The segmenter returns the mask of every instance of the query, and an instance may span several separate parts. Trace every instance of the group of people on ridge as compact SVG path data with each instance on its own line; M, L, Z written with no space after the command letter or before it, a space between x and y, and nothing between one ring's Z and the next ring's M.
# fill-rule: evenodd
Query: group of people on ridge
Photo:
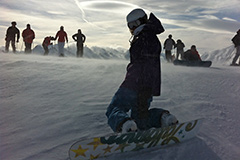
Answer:
M190 61L201 61L201 58L197 50L195 45L192 45L190 49L185 52L184 51L185 44L179 39L178 38L177 43L172 39L172 35L170 34L166 40L165 39L164 46L166 59L168 62L172 62L175 58L178 60L180 54L180 59ZM172 56L172 49L173 49L176 48L176 57Z
M49 51L49 45L52 45L51 41L54 40L58 40L58 48L59 56L64 56L64 46L66 41L68 44L68 39L67 34L64 30L64 28L65 27L61 26L59 31L57 32L55 37L49 36L45 37L42 43L42 46L45 52L44 51L44 55L48 55ZM16 47L15 42L17 42L18 44L20 37L20 32L18 28L16 26L17 24L14 20L12 23L11 21L11 25L8 29L7 28L5 42L6 40L5 48L5 52L9 52L9 46L11 42L12 47L14 54L16 51ZM25 53L31 53L32 49L31 50L33 41L35 38L35 32L31 29L31 25L29 24L27 24L27 26L25 30L23 30L22 35L25 46ZM83 55L83 43L85 42L86 38L86 37L83 33L82 35L81 29L78 29L78 33L77 33L72 36L73 40L77 42L77 54L76 52L77 57L82 57ZM17 40L16 38L17 36Z

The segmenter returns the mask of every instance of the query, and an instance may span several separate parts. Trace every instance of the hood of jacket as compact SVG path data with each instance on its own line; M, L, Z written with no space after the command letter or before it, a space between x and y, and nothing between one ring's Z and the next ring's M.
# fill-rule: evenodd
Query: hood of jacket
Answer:
M143 31L149 31L155 34L159 34L164 32L165 31L159 19L152 13L151 12L147 23L139 26L138 29L137 27L133 33L135 37L136 36Z

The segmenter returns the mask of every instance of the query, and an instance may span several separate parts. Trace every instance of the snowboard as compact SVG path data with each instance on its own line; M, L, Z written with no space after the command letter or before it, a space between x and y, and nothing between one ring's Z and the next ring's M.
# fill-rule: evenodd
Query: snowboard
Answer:
M160 147L166 146L172 144L179 143L195 137L199 130L201 126L203 119L197 119L183 123L182 123L164 128L152 128L148 130L143 131L133 132L122 134L111 134L104 136L100 137L88 138L84 138L76 142L70 147L69 152L69 160L91 160L96 159L101 157L105 157L113 154L134 151L138 151L140 150L157 146Z
M193 61L179 60L174 60L173 63L174 65L189 66L205 67L209 67L213 64L212 63L211 61Z

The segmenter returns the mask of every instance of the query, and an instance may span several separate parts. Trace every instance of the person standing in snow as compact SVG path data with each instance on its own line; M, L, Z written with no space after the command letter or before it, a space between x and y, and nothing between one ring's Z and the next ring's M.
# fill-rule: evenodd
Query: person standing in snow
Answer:
M190 49L185 52L184 53L184 58L183 56L184 60L191 61L202 61L200 56L197 50L195 45L192 45L191 48L192 49Z
M232 38L232 42L234 43L236 50L236 52L235 57L234 57L231 65L234 66L240 66L240 59L238 64L236 64L236 62L240 55L240 28L237 32L237 34Z
M183 58L184 48L185 46L183 42L179 39L178 39L176 44L176 48L177 52L176 58L178 61L179 54L182 60Z
M65 39L68 44L68 39L67 34L64 30L64 28L65 27L61 26L59 31L57 33L55 37L55 41L58 37L58 49L59 55L60 57L64 57L64 51Z
M6 41L5 48L5 52L9 52L9 45L11 41L12 48L14 53L16 52L16 48L15 44L16 34L17 36L17 41L16 41L18 44L20 36L20 32L18 28L16 27L17 23L14 21L10 23L13 25L7 29L5 41Z
M48 55L49 51L48 46L52 44L51 41L51 40L55 40L55 38L50 36L48 36L44 38L42 45L45 52L44 51L44 55Z
M166 39L164 43L165 55L168 62L172 62L173 61L172 56L172 52L171 51L175 46L175 42L172 38L172 35L170 34L167 39Z
M157 36L157 35L165 31L160 21L158 20L152 12L148 20L147 15L142 9L135 9L127 15L127 21L128 27L132 35L132 39L130 43L131 46L129 50L130 54L130 62L127 67L127 71L125 79L120 86L107 109L106 115L108 119L108 123L114 132L122 132L122 133L140 130L145 130L154 127L158 128L167 126L178 123L176 117L171 114L166 110L158 108L149 109L153 96L160 96L161 82L161 67L160 62L161 44ZM130 110L132 111L130 116L126 113Z
M31 53L31 47L33 40L34 38L35 40L35 34L33 30L31 28L30 24L27 24L27 28L22 32L23 41L25 42L25 53Z
M77 43L77 54L76 52L77 57L83 57L83 43L85 42L86 38L86 37L83 33L82 35L81 29L78 29L78 33L74 34L72 37Z

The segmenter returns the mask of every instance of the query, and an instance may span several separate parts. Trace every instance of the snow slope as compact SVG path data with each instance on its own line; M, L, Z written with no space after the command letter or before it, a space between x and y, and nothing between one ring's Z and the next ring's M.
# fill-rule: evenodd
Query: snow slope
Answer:
M113 95L124 78L125 74L125 69L128 62L120 55L113 55L119 59L113 58L91 57L79 59L72 56L66 58L62 58L55 56L42 56L38 54L26 55L24 54L0 53L0 160L67 160L69 147L76 141L81 138L91 136L98 136L113 132L108 126L105 114L106 109ZM240 82L239 80L240 68L227 66L225 61L223 62L225 51L222 50L214 53L220 57L218 61L216 57L212 57L219 63L214 63L212 67L208 68L188 67L177 67L162 60L162 95L153 99L152 107L161 107L169 110L178 117L181 122L197 118L205 118L201 131L196 138L181 144L175 145L161 149L155 148L137 152L132 152L121 154L117 154L104 159L108 160L113 159L144 160L148 159L153 160L159 159L164 160L217 160L221 159L228 160L238 160L240 156L240 130L239 126L240 118L240 99ZM205 55L210 59L211 55Z

